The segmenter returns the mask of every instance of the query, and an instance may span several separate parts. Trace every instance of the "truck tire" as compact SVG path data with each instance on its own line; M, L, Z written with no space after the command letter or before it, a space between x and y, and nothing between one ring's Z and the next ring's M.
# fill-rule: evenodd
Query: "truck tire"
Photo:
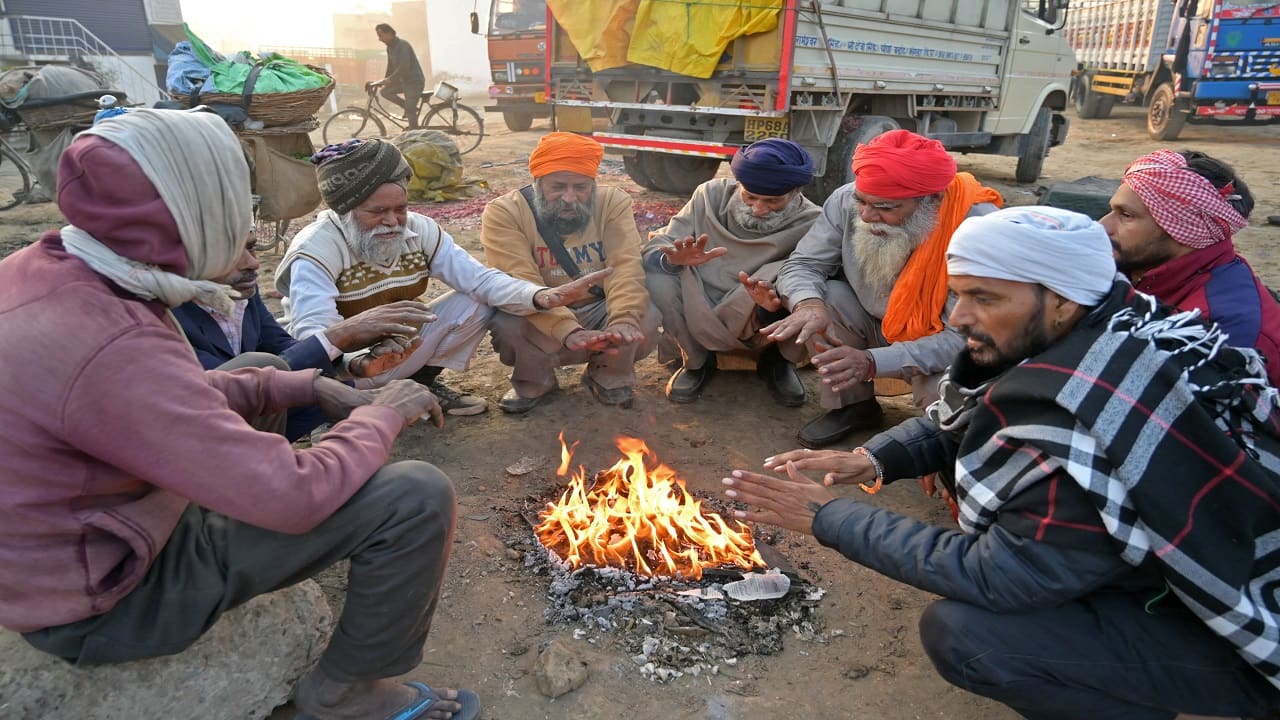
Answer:
M644 157L654 153L637 152L623 157L624 169L634 182L642 187L653 190L661 189L649 173L647 166L652 164L651 159Z
M1081 75L1078 80L1078 84L1074 96L1074 103L1077 116L1084 119L1101 119L1109 116L1114 106L1115 96L1096 92L1092 88L1092 78L1088 75Z
M1154 139L1165 141L1176 139L1185 125L1189 114L1177 106L1176 95L1171 83L1164 83L1157 88L1151 98L1148 109L1147 124L1148 133Z
M851 166L854 151L859 144L864 144L881 134L900 128L899 124L891 117L868 115L844 119L847 124L851 120L857 122L846 132L842 126L833 144L828 150L826 168L823 176L815 178L804 190L805 195L813 202L821 204L838 188L854 180Z
M1034 183L1040 176L1045 158L1049 150L1050 135L1052 127L1052 110L1047 107L1041 107L1031 128L1023 154L1019 157L1015 170L1015 179L1020 183Z
M663 153L659 155L662 171L658 173L651 173L652 178L661 190L678 195L689 195L701 184L713 178L719 170L721 162L720 158L680 155Z
M521 132L529 130L533 121L533 113L513 111L503 111L503 116L504 122L508 129L514 132Z

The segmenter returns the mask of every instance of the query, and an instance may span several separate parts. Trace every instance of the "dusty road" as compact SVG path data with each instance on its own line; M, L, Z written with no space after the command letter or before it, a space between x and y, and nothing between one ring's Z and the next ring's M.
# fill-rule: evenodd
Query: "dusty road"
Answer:
M676 407L661 394L669 371L651 358L641 365L636 405L630 410L604 409L579 385L580 368L565 368L559 376L563 392L524 417L504 416L495 405L507 388L507 374L485 341L469 373L450 378L454 385L489 398L492 411L478 417L451 419L442 431L420 425L409 429L396 444L396 457L430 460L456 481L460 506L458 532L444 600L437 615L424 663L409 677L431 683L472 688L482 696L488 720L644 717L720 720L766 718L1013 719L1008 710L955 689L936 676L920 648L915 624L931 596L888 580L848 562L809 539L783 533L775 546L827 593L820 605L821 641L790 638L779 655L744 658L725 673L656 684L642 678L628 655L605 640L574 639L574 628L547 624L544 580L528 575L502 544L511 531L513 512L525 499L552 486L552 463L519 478L503 471L520 457L553 458L558 454L557 433L581 442L577 460L597 470L619 458L612 440L618 433L641 437L696 490L717 493L721 476L732 467L756 467L765 456L795 447L794 432L816 413L813 371L801 372L812 398L807 408L778 408L751 372L726 372L716 377L699 403ZM1280 129L1189 127L1172 149L1194 148L1234 163L1259 201L1250 227L1238 236L1238 245L1266 281L1280 286L1280 261L1273 250L1280 228L1266 226L1265 216L1280 213ZM1119 109L1111 120L1074 120L1067 146L1053 150L1040 185L1088 176L1118 177L1128 160L1160 146L1146 137L1140 111ZM523 160L547 125L540 121L529 133L509 133L495 114L486 118L492 134L466 160L468 172L486 179L495 195L529 182ZM537 692L530 671L540 646L554 637L577 649L591 666L585 686L552 702ZM0 214L0 254L7 254L61 221L54 207L45 203ZM960 156L959 165L1005 193L1008 204L1031 204L1036 187L1015 184L1013 158ZM940 523L951 522L941 502L924 498L915 483L904 481L867 500ZM625 176L615 158L606 162L602 183L623 186L655 214L645 222L661 222L663 208L677 208L683 199L640 189ZM441 223L465 247L479 255L479 214L447 206ZM887 399L887 420L894 423L912 413L904 399ZM332 593L341 593L341 576L331 573L322 578ZM273 278L265 271L261 286L269 289ZM430 215L440 206L423 206L417 209Z

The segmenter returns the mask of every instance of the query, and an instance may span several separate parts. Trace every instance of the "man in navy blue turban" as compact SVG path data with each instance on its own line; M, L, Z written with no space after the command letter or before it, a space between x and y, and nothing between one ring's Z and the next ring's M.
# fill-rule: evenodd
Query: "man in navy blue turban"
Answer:
M716 353L738 353L752 357L774 400L783 406L803 406L806 394L793 365L781 356L775 344L755 331L772 320L756 310L759 298L777 300L771 289L779 268L822 211L800 192L813 178L813 160L801 146L785 139L766 139L741 148L730 163L734 178L716 178L701 185L665 228L652 233L644 250L646 281L652 301L663 313L663 341L659 346L660 361L682 360L666 387L667 396L673 403L695 402L716 370Z

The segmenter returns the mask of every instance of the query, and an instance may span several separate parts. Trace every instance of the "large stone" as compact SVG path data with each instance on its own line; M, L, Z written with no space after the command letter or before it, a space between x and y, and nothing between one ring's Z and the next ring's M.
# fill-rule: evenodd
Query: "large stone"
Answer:
M33 720L49 718L92 718L96 720L170 720L174 718L217 718L221 720L261 720L289 699L296 681L315 664L329 637L332 614L319 587L310 580L290 588L260 597L224 615L198 642L181 654L127 663L77 668L33 648L17 633L0 631L0 718L7 720Z
M588 665L573 648L556 638L550 642L541 652L535 662L534 677L537 688L543 695L555 699L582 686L587 680L589 672Z

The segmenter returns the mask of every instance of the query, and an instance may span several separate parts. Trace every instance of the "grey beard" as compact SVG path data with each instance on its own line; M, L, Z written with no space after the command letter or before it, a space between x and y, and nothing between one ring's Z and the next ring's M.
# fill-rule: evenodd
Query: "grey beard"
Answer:
M343 228L348 240L348 245L357 260L379 267L391 267L407 249L406 231L407 225L396 227L382 225L368 230L361 229L353 212L342 217ZM397 230L397 235L391 239L377 237L380 233L385 233Z
M534 194L533 209L539 221L560 236L572 235L586 228L592 218L594 207L594 191L585 202L577 203L567 203L561 200L547 201L542 194L539 185L535 182L533 186ZM560 212L571 207L575 213L569 217L561 216Z
M866 223L855 213L851 220L853 255L864 278L876 289L885 293L890 291L911 255L929 236L937 221L941 199L927 198L920 201L916 209L900 227L879 223ZM885 233L881 235L873 234L873 230Z
M736 191L729 199L728 212L730 216L738 225L744 229L763 234L772 234L790 222L802 204L802 194L797 192L788 205L780 210L771 212L763 217L756 217L753 213L752 208L744 202Z

